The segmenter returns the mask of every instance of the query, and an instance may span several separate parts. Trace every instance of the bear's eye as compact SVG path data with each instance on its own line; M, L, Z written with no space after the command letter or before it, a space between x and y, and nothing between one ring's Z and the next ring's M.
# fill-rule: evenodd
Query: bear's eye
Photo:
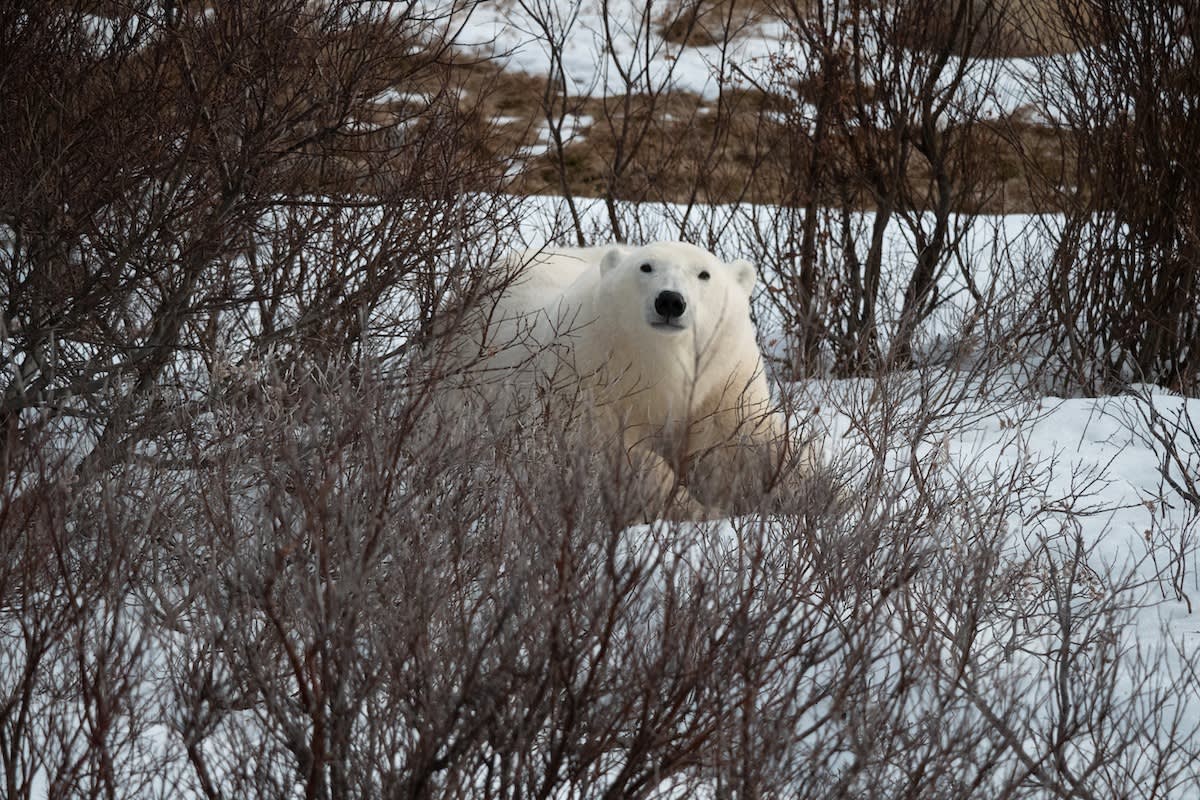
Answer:
M711 276L708 271L701 271L698 276L700 280L709 280Z
M648 273L652 272L652 268L651 264L647 263L643 263L640 267L641 272Z

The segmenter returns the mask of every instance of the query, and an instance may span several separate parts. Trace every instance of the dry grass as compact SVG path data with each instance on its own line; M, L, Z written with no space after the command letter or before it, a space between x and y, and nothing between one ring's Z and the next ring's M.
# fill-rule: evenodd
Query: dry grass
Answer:
M1089 13L1085 0L970 0L969 18L975 21L974 32L967 40L962 37L948 42L959 0L935 0L930 8L923 8L899 28L897 34L905 45L914 49L950 48L971 55L990 58L1026 57L1071 52L1077 47L1066 27L1071 19L1088 27ZM707 46L719 44L762 22L812 10L807 0L792 2L777 0L672 0L657 18L658 32L668 42L688 46Z
M685 91L650 97L561 99L542 77L502 70L491 62L463 62L452 64L460 90L457 107L480 146L480 156L508 164L515 157L521 166L509 189L518 193L561 193L564 188L578 196L678 202L803 202L808 190L787 174L786 161L798 145L787 116L789 100L762 91L727 89L719 107ZM1063 144L1056 133L1023 112L1008 119L974 123L964 138L968 151L962 156L979 188L962 199L970 208L993 213L1037 211L1052 207L1059 183L1044 176L1066 175ZM1065 50L1060 5L1075 0L1012 0L1005 9L984 15L974 45L988 44L988 55L1025 55ZM667 40L694 46L715 44L767 18L782 6L770 0L680 0L659 15L660 32ZM546 148L544 103L552 97L552 106L590 117L592 123L575 129L560 153ZM631 127L645 127L651 134L615 168L622 138ZM848 186L841 196L852 205L868 209L873 205L865 186ZM917 161L907 174L918 198L927 179ZM532 148L538 155L523 159L522 148ZM800 85L799 97L812 100Z
M635 97L629 108L607 108L599 100L584 104L583 111L595 121L563 149L563 158L571 191L584 196L603 196L611 187L622 198L673 201L727 202L736 198L766 200L767 196L748 176L759 173L782 135L777 121L763 113L779 106L779 99L753 91L725 98L732 113L719 112L696 95L680 92L654 98ZM550 152L532 161L515 188L535 193L557 191L559 184L557 154ZM646 126L651 133L618 175L613 173L613 157L624 129Z
M732 106L734 110L724 117L694 94L678 93L660 99L653 120L643 118L644 109L636 109L630 123L649 123L654 139L641 148L620 177L612 173L613 154L621 128L627 121L623 115L603 116L598 100L584 104L582 112L594 117L591 125L580 129L564 148L561 161L571 193L583 197L603 197L610 189L621 199L723 204L744 201L760 203L805 203L810 193L788 174L786 162L802 146L791 131L781 98L746 90ZM1065 145L1057 131L1032 121L1026 111L1008 118L975 123L964 133L964 164L979 187L963 198L963 209L991 213L1025 213L1052 208L1057 194L1050 176L1067 174ZM552 150L529 161L510 187L518 193L553 194L561 191L558 155ZM866 185L846 186L842 194L855 208L874 208ZM929 177L917 159L907 175L915 196L921 197ZM847 139L834 142L835 151L847 158L855 143ZM536 125L527 132L527 144L536 139Z
M459 96L428 99L425 107L414 101L382 103L375 114L361 121L377 129L348 133L336 154L327 152L304 174L314 190L380 193L386 190L389 172L406 168L396 145L397 131L416 119L405 135L408 140L420 136L430 107L443 102L442 113L452 113L465 138L477 142L476 154L481 163L505 169L515 160L520 165L508 188L518 194L560 194L560 163L570 193L582 197L612 196L630 200L715 203L739 202L774 203L803 201L807 190L790 182L785 169L788 148L796 147L782 98L756 91L731 92L721 110L693 93L675 92L654 99L634 98L628 113L595 99L577 100L577 113L591 118L591 123L575 128L560 154L538 137L547 124L540 106L545 90L545 79L481 66L458 67ZM972 209L991 213L1021 213L1045 210L1057 195L1045 176L1067 174L1063 142L1053 129L1033 121L1027 111L1008 118L974 124L965 138L971 149L964 159L972 165L981 187L971 198ZM648 125L651 134L617 176L612 169L619 138L626 125ZM856 207L871 208L870 194L861 187L847 187L844 194ZM908 176L918 187L928 177L915 167ZM524 148L535 148L536 156L522 158ZM852 142L845 140L840 149L847 153Z

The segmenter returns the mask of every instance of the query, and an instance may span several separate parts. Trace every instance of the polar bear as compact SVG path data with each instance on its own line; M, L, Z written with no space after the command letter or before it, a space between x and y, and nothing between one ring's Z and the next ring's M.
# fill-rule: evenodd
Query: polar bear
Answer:
M811 468L809 451L792 447L783 416L774 409L750 311L750 296L758 275L752 264L741 259L726 263L700 247L677 241L662 241L638 247L620 245L529 251L501 265L512 277L504 288L472 310L453 350L462 380L459 389L472 392L492 413L508 416L530 407L535 398L555 397L577 410L581 395L587 406L587 423L596 440L617 447L639 474L641 511L648 519L664 509L669 517L703 518L733 511L774 486L782 475Z

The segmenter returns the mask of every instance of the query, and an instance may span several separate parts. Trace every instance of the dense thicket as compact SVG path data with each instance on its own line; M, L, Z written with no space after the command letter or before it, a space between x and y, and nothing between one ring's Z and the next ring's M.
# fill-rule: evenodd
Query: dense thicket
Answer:
M1140 3L1125 24L1106 0L1055 21L1105 43L1070 62L1061 137L1074 180L1040 184L1067 221L1042 293L988 287L967 244L996 185L980 142L998 17L980 2L641 4L633 29L593 31L626 89L594 100L596 214L573 191L567 118L583 112L559 55L538 99L562 213L536 225L536 238L585 242L677 236L758 261L765 278L754 312L787 341L764 341L778 375L858 374L864 381L785 384L779 401L804 435L819 411L845 422L826 473L777 505L730 520L629 526L630 464L558 418L482 419L440 402L437 338L461 307L504 280L487 269L547 207L510 194L517 153L489 117L513 88L485 59L448 46L473 3L432 14L430 4L255 0L221 4L59 1L0 4L0 796L35 797L378 798L429 797L1168 798L1197 784L1200 745L1190 704L1200 671L1196 653L1143 649L1131 632L1137 610L1166 596L1190 604L1199 516L1195 422L1141 405L1171 499L1195 510L1174 528L1153 497L1145 555L1122 567L1078 523L1105 512L1105 475L1075 474L1063 493L1059 461L1032 457L1018 427L1039 412L1021 391L996 397L1027 340L1047 348L1055 386L1093 392L1127 376L1195 387L1195 133L1193 17ZM658 30L719 48L723 80L741 68L725 45L767 8L816 56L756 72L763 93L725 83L709 115L671 94L672 75L645 67ZM1011 448L964 465L948 452L960 431L991 423L1014 426ZM551 50L577 33L570 5L522 3ZM774 182L784 203L751 206L746 174ZM907 237L911 260L884 262L887 231ZM933 41L914 48L912 31L927 16L943 20ZM1015 261L986 274L1029 274Z
M1058 118L1070 150L1069 165L1058 178L1067 217L1044 283L1051 337L1051 362L1060 383L1090 392L1110 391L1131 381L1155 383L1194 395L1200 383L1200 106L1200 58L1196 47L1200 18L1188 4L1093 0L1066 4L1068 31L1078 40L1096 41L1072 59L1047 61L1041 99Z

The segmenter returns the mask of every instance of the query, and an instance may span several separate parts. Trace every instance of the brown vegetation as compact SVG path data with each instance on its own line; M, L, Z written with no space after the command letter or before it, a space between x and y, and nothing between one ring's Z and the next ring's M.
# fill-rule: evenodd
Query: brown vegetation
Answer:
M1043 101L1062 108L1061 136L1071 157L1064 162L1057 203L1066 213L1065 231L1058 243L1045 288L1046 308L1054 345L1050 361L1058 378L1095 392L1142 380L1193 394L1200 388L1200 312L1195 301L1200 291L1200 210L1195 199L1200 195L1200 132L1194 99L1200 83L1200 67L1192 49L1200 30L1197 16L1181 7L1140 0L1128 3L1093 2L1090 18L1074 20L1071 32L1080 38L1097 30L1105 46L1082 51L1077 59L1051 64L1047 77L1064 89L1050 90L1051 80L1042 85Z
M1071 52L1094 40L1079 41L1078 31L1068 27L1090 19L1088 5L1078 0L943 0L915 15L905 15L906 3L894 1L877 5L899 11L895 29L896 41L912 49L937 49L944 46L965 55L988 58L1029 57ZM710 46L722 43L732 30L751 29L759 23L787 17L789 12L779 10L788 5L777 0L678 0L661 13L658 20L660 33L666 41L687 46ZM838 8L837 4L810 1L805 7L806 16ZM961 22L955 18L961 12L968 22L969 32L961 29ZM846 2L841 7L848 10L860 4Z
M408 170L402 151L422 152L399 144L424 138L433 117L460 131L462 141L479 143L472 157L506 172L508 158L521 147L538 145L546 96L594 120L565 145L560 159L552 151L523 160L512 191L562 194L564 185L573 195L682 202L789 201L777 178L786 157L788 129L800 121L785 114L791 103L776 87L731 88L723 93L720 106L676 90L658 98L630 86L631 96L618 108L601 99L569 96L564 86L550 85L542 78L506 71L490 60L468 57L445 48L392 37L390 26L368 20L348 27L314 53L314 39L301 35L290 40L297 66L369 51L374 63L363 66L362 90L378 95L398 86L405 99L363 107L355 118L340 121L337 133L293 153L287 166L293 190L386 193L391 173ZM977 179L983 210L998 213L1038 211L1054 200L1051 194L1035 195L1046 158L1064 158L1052 130L1021 115L1011 120L966 122L979 129L965 136L967 149L975 149L983 171ZM727 45L765 19L808 18L819 9L811 4L781 4L779 0L731 2L686 2L661 12L659 22L665 40L688 46ZM1062 51L1062 47L1010 43L1028 27L1042 34L1065 31L1067 6L1032 0L1002 7L972 1L960 26L971 31L972 56L1025 55ZM894 35L903 47L938 48L937 29L955 24L950 3L925 1L920 9L897 19ZM618 143L632 125L650 138L630 155L615 188L604 166L620 159ZM194 47L204 48L209 27L200 14L182 18L176 34L197 37ZM833 133L826 147L840 159L853 153L855 132L844 131ZM868 188L858 187L844 198L858 208L874 208ZM813 76L796 76L798 97L811 103ZM1073 31L1089 29L1083 10L1072 8ZM109 12L129 20L137 6L120 2ZM916 195L925 176L917 165L910 174ZM120 68L135 81L139 67L130 62ZM88 5L66 6L78 10L99 14ZM948 40L942 44L956 52L962 44ZM903 33L906 19L912 19L912 33ZM133 57L133 63L153 56L147 53Z
M742 31L753 30L758 23L771 18L772 8L770 0L672 0L660 14L657 20L659 33L665 41L686 46L699 47L722 44Z
M1082 0L942 0L923 13L899 17L895 31L897 40L909 48L921 50L947 48L961 55L984 58L1024 58L1073 52L1096 41L1089 25L1089 4ZM903 10L905 3L894 3L895 7ZM966 22L965 28L959 18L960 14Z

